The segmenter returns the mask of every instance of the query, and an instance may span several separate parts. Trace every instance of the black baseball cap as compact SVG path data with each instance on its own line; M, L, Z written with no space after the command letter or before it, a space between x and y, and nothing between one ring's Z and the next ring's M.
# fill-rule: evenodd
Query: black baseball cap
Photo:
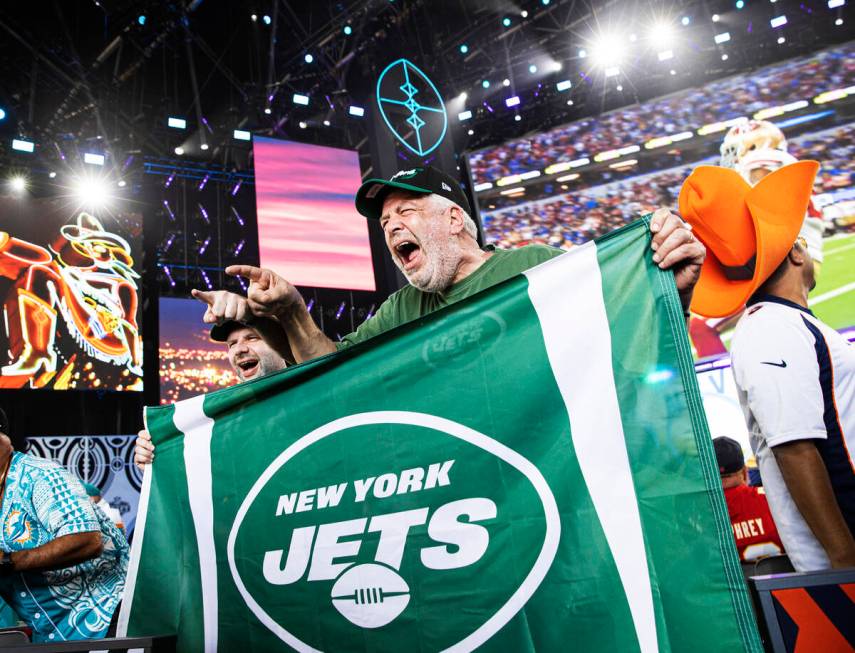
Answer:
M370 179L363 183L357 192L355 204L358 212L368 218L377 219L381 217L383 203L387 195L395 189L410 191L415 193L436 194L446 198L459 205L467 214L471 215L471 211L468 201L459 184L454 178L432 166L426 166L407 169L398 172L389 179Z
M714 438L713 443L720 474L725 475L733 474L742 470L745 465L744 457L741 445L735 440L725 436Z
M257 317L247 323L231 320L227 320L219 324L212 326L210 332L210 339L216 342L226 342L231 333L236 329L243 328L255 328L261 325L262 322L268 322L271 326L275 325L278 326L278 323L269 318Z

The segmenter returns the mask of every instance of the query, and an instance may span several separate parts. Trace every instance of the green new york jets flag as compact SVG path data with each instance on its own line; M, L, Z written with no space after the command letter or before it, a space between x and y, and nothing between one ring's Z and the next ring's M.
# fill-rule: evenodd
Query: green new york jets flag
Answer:
M674 278L651 263L647 223L639 222L539 266L471 298L357 346L268 377L147 412L147 423L158 452L156 462L146 474L119 633L133 635L178 632L180 651L473 651L761 651L735 550L695 378Z

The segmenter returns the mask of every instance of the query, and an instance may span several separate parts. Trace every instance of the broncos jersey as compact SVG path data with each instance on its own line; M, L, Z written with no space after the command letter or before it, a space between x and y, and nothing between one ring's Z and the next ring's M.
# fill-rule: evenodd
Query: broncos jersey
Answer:
M757 459L770 507L784 545L797 571L809 571L830 567L827 556L800 513L785 484L772 451L773 447L790 442L810 439L815 443L825 465L838 505L851 531L855 532L855 387L855 350L843 336L817 319L810 310L778 297L766 296L750 304L736 328L732 342L732 367L739 397L747 422L751 444Z

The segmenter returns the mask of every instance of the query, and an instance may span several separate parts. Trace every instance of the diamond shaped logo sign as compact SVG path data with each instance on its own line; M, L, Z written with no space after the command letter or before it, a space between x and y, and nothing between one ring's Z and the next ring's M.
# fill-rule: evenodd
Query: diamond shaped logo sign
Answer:
M444 102L438 90L428 76L411 62L405 59L399 59L388 65L383 71L378 79L376 91L378 108L386 124L396 139L411 151L420 156L426 156L440 145L447 131L448 120Z

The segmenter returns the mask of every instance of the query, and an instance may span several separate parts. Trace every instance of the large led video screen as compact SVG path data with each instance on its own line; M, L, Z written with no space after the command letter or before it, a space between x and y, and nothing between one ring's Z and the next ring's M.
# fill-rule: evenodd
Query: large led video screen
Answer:
M729 128L750 119L771 121L784 133L787 151L798 159L816 159L822 166L815 183L811 213L822 220L824 235L816 289L810 294L810 305L818 317L841 332L855 325L855 267L851 264L855 239L855 43L850 42L799 58L558 127L467 155L486 242L506 249L537 242L568 249L611 231L658 207L675 207L681 184L697 165L720 165L720 146ZM698 358L726 355L738 314L725 319L691 319L690 332Z
M79 210L66 198L49 199L11 192L0 195L0 298L4 318L0 327L0 388L39 388L59 390L84 390L139 391L143 389L143 374L140 287L140 265L142 245L142 215L135 210Z
M163 405L236 384L237 380L228 362L226 344L212 341L209 336L210 326L203 323L202 319L205 312L205 305L195 299L173 298L161 298L159 302L159 356L160 400Z
M361 181L358 154L352 151L254 136L254 161L260 260L262 266L272 269L297 286L369 291L376 290L366 219L356 212L354 198Z

